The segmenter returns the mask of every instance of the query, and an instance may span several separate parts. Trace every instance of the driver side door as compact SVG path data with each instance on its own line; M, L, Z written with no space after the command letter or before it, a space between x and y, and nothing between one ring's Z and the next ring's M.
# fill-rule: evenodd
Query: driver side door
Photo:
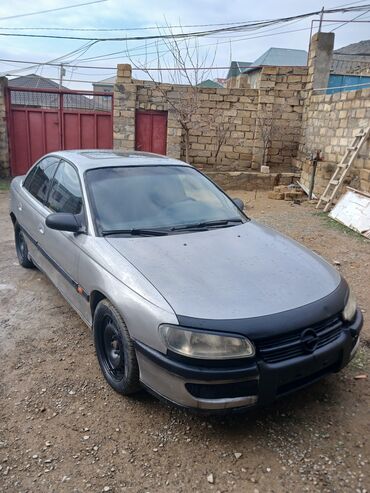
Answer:
M78 245L79 241L76 233L55 230L47 227L45 223L46 216L41 227L43 232L40 238L40 245L50 265L49 276L52 281L70 303L79 311L82 297L78 292L78 282L77 278L79 258L81 251ZM83 206L82 191L78 173L72 164L64 160L61 160L58 167L51 184L46 205L49 213L57 213L62 212L76 214L83 212Z

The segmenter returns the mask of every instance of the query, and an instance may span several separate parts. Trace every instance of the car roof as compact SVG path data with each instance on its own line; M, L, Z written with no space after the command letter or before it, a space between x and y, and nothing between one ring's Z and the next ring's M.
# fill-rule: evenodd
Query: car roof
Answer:
M70 150L53 152L48 155L55 155L70 161L78 167L82 172L91 169L104 167L121 166L147 166L170 165L176 165L189 166L188 164L176 159L161 155L147 152L129 151L124 151L92 149L85 149L81 150Z

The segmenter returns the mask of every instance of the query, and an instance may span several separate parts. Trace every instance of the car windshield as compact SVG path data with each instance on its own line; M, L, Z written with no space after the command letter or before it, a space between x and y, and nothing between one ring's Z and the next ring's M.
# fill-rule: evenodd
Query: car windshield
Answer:
M206 229L210 227L226 227L245 222L246 218L231 200L208 179L192 167L169 165L155 166L108 167L89 170L86 174L86 179L97 228L100 234L128 233L135 234L160 234L183 229Z

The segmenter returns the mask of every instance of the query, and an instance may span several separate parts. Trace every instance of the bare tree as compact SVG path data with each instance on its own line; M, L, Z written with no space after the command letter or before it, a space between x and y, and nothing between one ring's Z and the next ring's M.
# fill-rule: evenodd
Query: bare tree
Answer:
M193 115L199 115L200 101L199 96L200 92L199 83L209 77L216 53L215 49L212 54L208 50L202 54L197 39L189 39L182 31L176 35L172 28L167 24L166 28L159 31L165 36L163 40L167 57L161 57L158 43L156 43L157 58L155 76L148 66L147 55L144 63L135 61L130 57L131 64L145 73L161 94L168 107L172 109L182 129L184 136L185 160L189 163L190 137L191 130L202 127L209 119L198 120ZM167 83L173 85L187 85L187 92L179 97L172 96ZM175 69L170 69L169 65ZM164 73L166 78L164 82Z
M218 161L219 155L222 149L223 145L227 143L228 140L231 136L231 132L235 127L234 121L234 117L227 115L227 111L217 109L210 114L206 120L205 124L210 132L207 133L212 133L215 142L214 145L214 151L213 156L216 162Z
M266 112L261 114L258 112L256 119L256 125L255 130L259 135L262 142L262 154L261 165L267 165L268 155L269 150L274 136L275 130L275 120L271 112L266 111ZM254 139L256 141L256 134Z

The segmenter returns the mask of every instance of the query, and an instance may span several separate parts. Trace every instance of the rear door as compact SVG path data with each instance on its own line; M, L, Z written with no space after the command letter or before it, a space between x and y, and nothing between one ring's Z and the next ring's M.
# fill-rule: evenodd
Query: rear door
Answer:
M23 230L31 257L40 268L47 271L48 265L45 260L37 246L42 234L42 226L45 217L48 213L45 204L49 191L50 185L57 168L60 158L56 156L49 156L40 160L30 171L23 182L22 187L22 194L17 197L16 210L17 220Z

